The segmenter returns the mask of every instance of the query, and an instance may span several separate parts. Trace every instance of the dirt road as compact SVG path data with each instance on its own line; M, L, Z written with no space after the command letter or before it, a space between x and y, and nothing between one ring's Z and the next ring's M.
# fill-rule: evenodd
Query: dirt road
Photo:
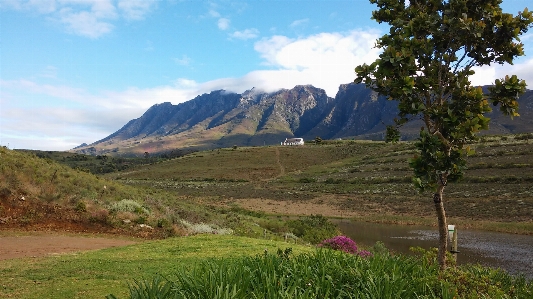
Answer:
M78 236L72 235L64 235L53 233L33 233L26 235L10 235L0 234L0 260L28 257L39 257L48 255L70 253L80 251L93 250L134 244L135 242L130 240L113 238L101 237Z

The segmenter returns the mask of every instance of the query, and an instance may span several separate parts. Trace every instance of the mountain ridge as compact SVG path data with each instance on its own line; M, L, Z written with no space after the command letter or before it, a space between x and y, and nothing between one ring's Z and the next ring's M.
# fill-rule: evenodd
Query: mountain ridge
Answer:
M265 92L253 88L241 94L218 90L200 95L186 102L175 105L168 102L153 105L141 117L131 120L120 129L112 134L89 145L77 147L71 151L87 154L129 154L133 155L168 152L177 149L208 149L221 147L271 145L278 144L288 137L301 137L308 140L319 136L324 139L349 138L372 139L382 139L385 126L392 123L398 112L396 101L391 101L360 84L341 84L335 98L327 96L324 90L310 85L298 85L291 89L283 89L273 92ZM490 113L488 117L493 117L488 133L499 134L533 132L533 92L529 90L519 99L521 116L512 121L498 113ZM402 129L403 136L414 139L422 123L414 120Z

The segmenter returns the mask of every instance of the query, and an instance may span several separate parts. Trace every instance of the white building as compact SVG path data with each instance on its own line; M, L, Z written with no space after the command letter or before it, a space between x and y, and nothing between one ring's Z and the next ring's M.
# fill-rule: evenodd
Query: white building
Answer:
M288 146L297 145L304 145L304 141L303 138L286 138L284 142L281 143L281 145L290 145Z

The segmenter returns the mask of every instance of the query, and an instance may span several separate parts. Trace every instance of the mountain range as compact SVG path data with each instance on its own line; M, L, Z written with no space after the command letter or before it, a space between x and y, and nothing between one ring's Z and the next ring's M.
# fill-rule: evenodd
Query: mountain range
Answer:
M360 84L341 84L335 98L328 97L324 90L308 85L301 85L269 93L258 90L254 88L241 94L219 90L204 94L186 102L176 105L167 102L152 106L140 117L129 122L116 132L94 143L77 147L73 151L86 154L99 154L136 155L147 153L161 153L178 150L195 150L237 146L255 146L280 144L285 138L301 137L308 141L318 136L324 139L350 138L382 140L386 124L391 124L398 111L396 101L391 101ZM518 99L521 117L511 119L496 112L487 115L492 118L488 134L503 134L533 132L533 91L529 90ZM402 128L402 138L411 139L416 137L422 123L415 121Z

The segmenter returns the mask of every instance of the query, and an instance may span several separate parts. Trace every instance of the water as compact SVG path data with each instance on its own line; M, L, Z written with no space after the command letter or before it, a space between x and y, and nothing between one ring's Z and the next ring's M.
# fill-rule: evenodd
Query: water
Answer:
M458 264L472 263L497 268L501 268L513 274L522 274L529 279L533 279L533 236L528 236L472 230L462 230L458 226ZM344 234L360 244L367 246L372 246L378 241L383 242L388 249L405 254L413 254L408 248L417 246L427 249L438 246L438 232L436 228L420 226L409 226L354 222L347 220L341 220L336 223Z

